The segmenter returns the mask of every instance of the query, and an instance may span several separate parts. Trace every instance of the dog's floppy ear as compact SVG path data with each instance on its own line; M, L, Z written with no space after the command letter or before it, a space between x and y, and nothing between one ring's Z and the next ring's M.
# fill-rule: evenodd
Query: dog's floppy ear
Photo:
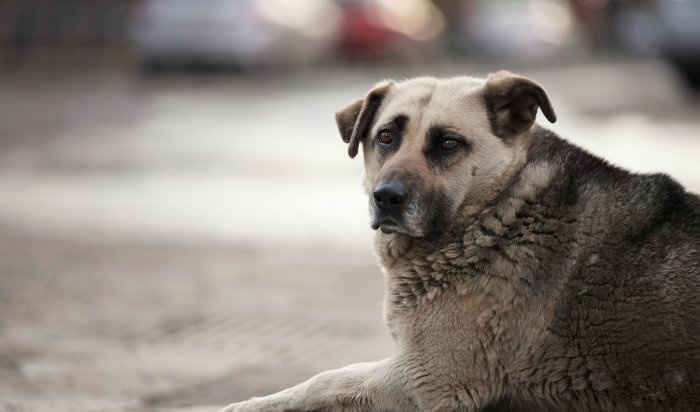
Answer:
M372 89L364 99L360 99L345 106L336 112L335 117L339 131L344 142L349 143L348 152L349 156L353 158L357 155L360 142L364 136L368 133L378 110L389 88L393 85L393 81L388 80L379 83Z
M522 133L531 128L534 123L538 107L551 123L556 122L556 116L544 88L534 81L511 73L507 71L499 71L488 76L485 87L484 96L486 107L494 134L502 138L508 138Z

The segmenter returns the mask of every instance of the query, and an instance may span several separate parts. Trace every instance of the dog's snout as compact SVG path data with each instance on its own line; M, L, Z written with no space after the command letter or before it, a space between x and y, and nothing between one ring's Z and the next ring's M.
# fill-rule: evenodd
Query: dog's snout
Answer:
M402 206L406 197L406 192L405 187L401 182L382 180L378 184L373 192L373 197L376 204L381 208L389 210L396 209Z

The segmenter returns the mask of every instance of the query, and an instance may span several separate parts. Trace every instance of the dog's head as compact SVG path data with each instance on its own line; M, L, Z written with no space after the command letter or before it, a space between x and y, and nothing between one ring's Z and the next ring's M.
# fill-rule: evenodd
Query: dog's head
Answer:
M387 233L396 232L415 237L422 237L442 232L461 208L487 196L524 160L526 144L539 107L549 121L554 122L556 118L544 89L534 81L503 71L491 75L486 79L463 77L448 79L418 78L401 82L385 81L378 84L363 98L349 104L335 114L342 140L349 144L349 156L355 157L362 143L365 167L365 186L369 196L371 226Z

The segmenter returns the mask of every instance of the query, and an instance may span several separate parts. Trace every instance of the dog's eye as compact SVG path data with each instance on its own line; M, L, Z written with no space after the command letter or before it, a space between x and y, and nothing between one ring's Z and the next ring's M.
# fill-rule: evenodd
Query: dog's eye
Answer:
M443 151L451 151L456 149L460 146L460 142L458 140L451 138L447 138L442 141L440 146Z
M394 138L393 134L391 132L387 131L381 131L378 135L377 139L378 139L380 143L387 145L392 143Z

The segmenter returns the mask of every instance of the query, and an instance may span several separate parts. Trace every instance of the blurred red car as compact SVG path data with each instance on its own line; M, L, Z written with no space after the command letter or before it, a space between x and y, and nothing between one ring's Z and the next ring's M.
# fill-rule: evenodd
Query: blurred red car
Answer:
M338 4L343 12L339 30L337 47L342 54L357 57L381 56L390 53L395 44L399 40L400 36L397 32L391 29L379 19L381 10L376 2L357 0L339 0Z
M420 58L439 50L441 45L440 40L446 27L446 19L439 9L429 0L335 0L342 12L337 40L338 51L345 56L363 58Z

